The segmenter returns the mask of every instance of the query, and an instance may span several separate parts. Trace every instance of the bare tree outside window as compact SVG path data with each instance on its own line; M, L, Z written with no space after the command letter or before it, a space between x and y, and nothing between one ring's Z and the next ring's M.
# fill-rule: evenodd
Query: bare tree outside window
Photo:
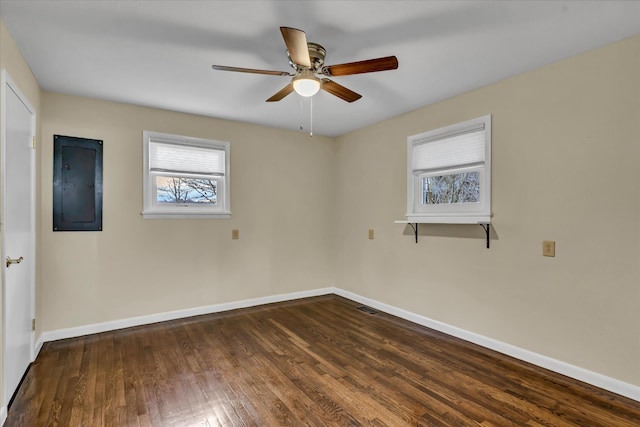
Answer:
M196 200L200 203L208 203L217 204L217 185L216 181L212 180L204 179L191 179L188 183L189 187L197 194Z
M469 172L465 173L425 177L422 180L422 190L423 194L422 201L423 204L444 204L467 203L475 203L479 202L480 196L480 176L479 172Z
M180 204L201 204L199 203L217 204L217 184L215 180L174 177L163 177L157 177L157 203Z

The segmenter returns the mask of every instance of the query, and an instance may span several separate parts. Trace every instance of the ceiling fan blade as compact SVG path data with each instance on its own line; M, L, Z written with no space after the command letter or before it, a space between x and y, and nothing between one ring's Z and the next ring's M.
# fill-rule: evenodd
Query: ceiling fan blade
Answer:
M306 67L311 67L311 64L306 36L305 32L298 29L287 27L280 27L281 32L290 57L295 64Z
M350 103L359 99L363 96L329 79L324 78L326 79L322 79L322 84L321 88L327 92L332 94Z
M216 70L225 71L242 72L246 73L261 74L269 75L286 76L291 76L294 75L288 72L263 70L247 68L233 67L217 65L212 65L212 69Z
M294 91L294 89L292 83L289 83L288 85L283 88L271 97L270 98L265 101L267 102L274 102L279 101Z
M379 58L361 61L322 67L322 74L329 76L340 76L374 72L390 70L398 68L398 62L396 56L390 56Z

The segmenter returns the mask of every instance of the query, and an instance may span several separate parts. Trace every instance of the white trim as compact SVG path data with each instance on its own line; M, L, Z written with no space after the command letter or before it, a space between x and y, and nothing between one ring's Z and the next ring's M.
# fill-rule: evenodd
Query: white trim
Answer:
M278 302L331 294L337 295L409 321L447 334L535 365L635 400L640 402L640 386L628 383L561 361L539 354L490 338L435 320L335 287L328 287L312 290L257 298L150 315L45 332L38 338L37 349L41 347L43 342L75 337L147 324L199 315L208 314Z
M231 216L231 212L207 213L200 213L196 212L190 213L182 213L160 212L152 211L148 212L144 211L140 213L143 217L143 219L229 219Z
M484 116L407 137L407 200L407 206L406 217L409 222L462 224L482 222L489 222L485 219L491 217L491 181L492 116L489 114ZM430 143L470 132L474 132L483 130L484 142L484 160L474 166L464 163L448 163L426 173L414 169L414 157L416 148L426 143ZM480 199L477 203L462 203L422 205L422 178L431 175L444 175L456 172L474 171L479 173Z
M461 135L475 132L485 130L485 120L472 119L467 121L446 126L435 130L427 131L412 137L415 145L425 144L426 143L439 140L446 139ZM487 116L480 118L481 119L487 117Z
M3 425L7 418L7 408L6 406L2 406L0 409L0 426Z
M0 171L0 200L1 222L6 216L6 202L5 198L6 190L5 162L6 158L6 95L7 87L14 92L31 115L31 121L30 125L32 138L36 138L36 111L4 67L0 72ZM35 148L31 151L30 160L31 175L30 216L31 235L30 237L28 257L32 260L29 275L31 299L30 318L35 319L35 291L36 261L36 171ZM6 380L7 376L7 351L6 338L7 334L6 327L6 304L5 289L6 281L4 267L1 272L2 282L2 349L2 381L0 385L2 392L2 403L6 404L16 390L9 392ZM30 362L34 361L36 356L35 349L35 331L31 331L30 336ZM5 251L6 247L5 240L5 233L2 233L1 239L0 258L4 259L7 255ZM4 418L6 418L6 406L3 406Z
M43 334L41 334L36 341L34 347L34 352L35 356L34 361L36 357L37 358L41 350L44 343L43 338Z
M395 307L351 292L336 288L336 294L345 298L352 300L406 320L447 334L532 364L615 393L640 402L640 386L628 383L561 361L524 349L472 332Z
M75 327L43 332L37 342L46 342L104 332L137 326L207 314L217 313L237 309L257 306L267 304L287 301L324 295L335 293L335 288L325 288L313 290L296 292L256 298L226 303L217 304L148 315L92 324Z
M189 219L193 218L206 219L227 219L231 217L230 206L230 143L225 141L211 140L200 138L169 134L143 130L142 134L143 138L143 208L142 213L143 219ZM224 151L225 156L224 174L217 176L218 182L222 179L222 185L218 186L217 200L218 202L215 206L205 205L162 206L156 202L156 195L157 189L154 178L155 174L150 170L150 145L154 142L159 142L192 147L202 147Z
M449 224L487 224L491 222L491 216L484 216L480 215L476 216L464 216L446 215L429 217L431 216L423 216L419 214L413 215L406 215L407 220L396 220L395 223L426 223Z

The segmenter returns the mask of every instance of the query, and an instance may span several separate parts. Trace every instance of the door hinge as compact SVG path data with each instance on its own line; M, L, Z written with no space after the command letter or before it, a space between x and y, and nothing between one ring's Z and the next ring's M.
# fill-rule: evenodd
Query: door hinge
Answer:
M31 326L31 330L34 331L35 331L36 321L36 319L32 319Z
M32 138L32 148L36 148L36 138L34 135Z

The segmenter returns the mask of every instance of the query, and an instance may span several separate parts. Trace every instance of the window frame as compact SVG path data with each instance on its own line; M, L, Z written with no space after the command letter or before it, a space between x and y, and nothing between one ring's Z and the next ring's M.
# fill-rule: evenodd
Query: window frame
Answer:
M491 219L491 114L407 137L407 212L406 217L408 222L421 223L456 223L465 224L490 223ZM484 162L468 164L460 163L454 163L432 170L422 171L413 169L414 159L414 149L419 146L433 142L442 141L455 136L483 130L484 136ZM440 176L465 172L479 172L480 195L478 203L422 204L422 178L430 176Z
M230 202L230 146L229 142L212 140L143 130L143 209L142 214L144 219L191 219L195 218L210 219L229 219L231 215L229 200ZM168 172L164 173L150 170L150 146L152 142L190 147L197 147L224 151L224 173L220 175ZM157 203L157 185L156 176L182 177L187 178L202 178L216 180L216 205L199 204L169 204L165 205Z

